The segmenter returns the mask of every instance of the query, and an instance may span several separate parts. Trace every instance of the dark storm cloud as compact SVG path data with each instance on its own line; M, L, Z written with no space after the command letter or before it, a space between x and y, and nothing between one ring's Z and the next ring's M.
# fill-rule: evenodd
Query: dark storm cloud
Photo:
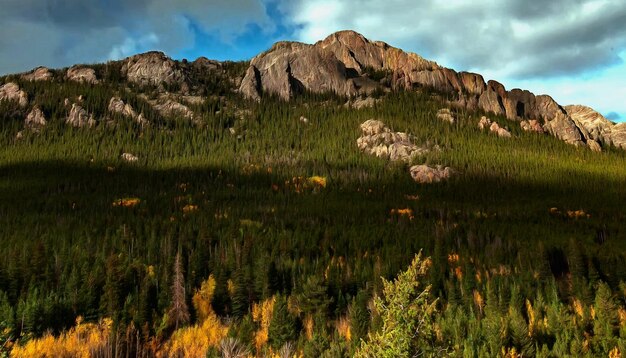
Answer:
M370 38L383 39L395 45L413 50L427 57L442 59L447 64L462 69L499 71L501 75L520 78L571 75L575 75L607 67L622 62L618 54L626 48L626 2L622 0L564 0L542 1L514 0L488 0L479 2L467 0L434 1L392 0L385 2L374 0L353 0L334 2L323 0L284 0L283 11L292 17L295 25L300 27L298 35L302 40L311 41L320 36L341 29L351 28L361 32ZM333 12L324 12L332 4Z
M191 25L203 31L214 33L226 43L245 31L250 24L255 24L265 31L272 31L273 25L261 0L92 0L2 0L0 19L3 30L0 34L0 73L24 71L39 65L60 67L79 62L92 62L122 57L151 49L158 49L170 53L193 47L195 34Z

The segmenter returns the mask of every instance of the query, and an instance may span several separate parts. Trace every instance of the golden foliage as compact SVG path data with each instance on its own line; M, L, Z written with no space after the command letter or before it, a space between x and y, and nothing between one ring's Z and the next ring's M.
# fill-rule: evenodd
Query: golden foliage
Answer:
M485 304L484 300L482 296L478 290L474 290L473 293L473 299L474 303L479 310L481 314L483 313L483 309Z
M614 347L609 353L609 358L621 358L622 356L620 351L618 347Z
M11 357L19 357L23 358L34 357L74 357L87 358L97 356L102 356L111 349L110 343L112 320L108 318L104 318L97 324L91 323L83 324L80 315L76 320L76 326L60 336L56 338L49 333L40 338L28 341L24 346L15 345L11 352Z
M459 260L459 255L455 253L452 253L448 255L448 261L450 265L456 264Z
M584 318L584 309L581 302L578 299L574 298L572 304L573 309L576 314L582 318Z
M394 216L401 218L401 217L405 217L409 219L409 220L413 220L414 218L414 213L412 209L408 208L403 208L405 209L392 209L390 212L391 215Z
M314 322L312 316L308 315L304 318L303 323L305 333L307 340L311 340L313 337Z
M620 322L620 326L625 327L626 327L626 309L623 308L625 307L620 307L618 311L619 320Z
M165 345L163 351L159 352L158 356L163 357L181 356L182 357L206 357L208 350L212 347L219 347L220 343L227 335L228 331L228 327L222 324L219 319L215 314L210 314L202 324L198 324L176 330L170 339Z
M254 341L258 353L264 347L268 340L268 333L273 311L274 304L276 299L275 296L271 298L259 303L253 303L252 308L252 313L253 321L259 324L259 330L255 334Z
M337 333L338 331L339 336L343 337L346 341L350 342L351 340L351 326L349 318L345 316L342 316L336 323Z
M112 204L113 207L134 207L140 203L142 199L136 198L123 198L119 199L116 199Z
M325 177L317 176L313 176L308 178L308 182L311 184L314 189L317 188L326 188L327 184L327 180Z
M182 209L183 213L188 214L194 212L198 210L198 206L197 205L187 204Z
M213 309L212 311L211 303L216 286L216 282L212 274L201 284L201 288L197 290L192 299L192 302L197 314L199 322L202 322L210 316L214 314Z

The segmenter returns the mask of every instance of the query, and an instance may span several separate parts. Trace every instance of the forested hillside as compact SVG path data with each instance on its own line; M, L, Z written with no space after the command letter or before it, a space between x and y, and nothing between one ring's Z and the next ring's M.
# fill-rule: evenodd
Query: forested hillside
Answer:
M458 96L427 87L370 93L369 98L303 91L287 101L266 93L260 100L246 99L237 90L249 63L197 64L174 63L186 71L188 89L172 83L137 84L122 75L122 62L91 66L98 82L68 80L65 70L51 71L51 80L33 81L18 75L0 77L0 86L14 82L29 100L26 106L15 100L0 100L0 353L5 356L186 357L302 356L309 357L389 356L540 357L621 356L626 353L626 151L606 145L600 153L521 128L518 119L450 105ZM395 162L362 153L357 146L361 122L378 118L393 130L412 134L413 141L438 148ZM407 169L413 164L440 165L454 169L450 179L428 184L415 182ZM488 117L511 135L500 136L477 127L482 116ZM29 127L24 121L38 107L47 124ZM437 118L441 108L449 108L454 122ZM115 97L133 110L124 112L111 105Z

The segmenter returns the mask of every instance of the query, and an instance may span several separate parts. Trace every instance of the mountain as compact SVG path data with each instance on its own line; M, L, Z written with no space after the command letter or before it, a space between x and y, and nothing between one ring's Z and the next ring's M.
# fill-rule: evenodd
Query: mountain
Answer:
M284 100L289 100L303 93L334 93L345 97L368 96L381 92L433 90L449 98L450 105L472 111L478 110L518 121L529 120L538 122L546 132L568 143L578 146L586 145L595 150L612 145L626 149L625 129L623 125L616 125L596 112L592 115L576 106L563 107L547 95L535 95L527 90L515 89L507 91L501 83L493 80L486 82L481 75L467 72L458 72L380 41L371 41L353 31L339 31L314 44L294 42L278 42L268 50L253 58L244 74L225 71L221 62L200 58L193 62L172 60L161 52L150 52L133 56L114 63L116 73L106 73L107 78L99 78L93 66L73 66L62 73L53 74L50 70L40 67L19 77L25 81L50 81L59 78L96 85L100 82L124 81L137 86L153 86L162 94L150 102L155 110L166 116L178 113L192 119L193 115L186 102L195 100L190 96L207 96L217 82L226 82L245 97L259 101L264 95L274 95ZM13 81L0 86L0 100L16 100L23 106L28 105L25 95ZM86 123L69 120L69 123Z
M61 70L39 67L29 72L0 77L0 290L0 357L123 357L392 357L417 356L520 357L623 356L626 351L626 211L626 151L612 147L626 140L626 124L616 125L589 107L560 105L548 97L506 88L477 74L457 73L418 56L350 32L339 32L313 45L282 41L250 61L174 60L157 51L101 64L78 64Z

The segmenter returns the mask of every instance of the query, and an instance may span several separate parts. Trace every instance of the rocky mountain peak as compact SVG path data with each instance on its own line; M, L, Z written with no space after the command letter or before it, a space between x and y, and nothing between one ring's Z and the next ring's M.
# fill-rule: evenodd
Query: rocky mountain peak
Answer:
M123 60L122 73L130 82L136 83L142 85L153 85L158 86L164 84L185 83L185 77L184 73L178 64L161 52L155 51L149 52L132 56Z

